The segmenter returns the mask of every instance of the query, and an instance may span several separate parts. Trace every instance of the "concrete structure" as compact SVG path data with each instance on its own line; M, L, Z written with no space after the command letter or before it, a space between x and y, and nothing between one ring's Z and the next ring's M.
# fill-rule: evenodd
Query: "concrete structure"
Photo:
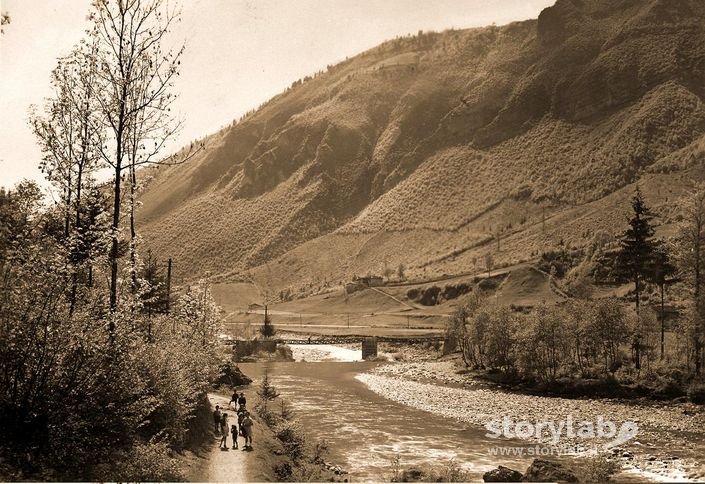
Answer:
M377 347L377 337L367 337L362 340L362 359L366 360L370 358L374 358L378 356Z

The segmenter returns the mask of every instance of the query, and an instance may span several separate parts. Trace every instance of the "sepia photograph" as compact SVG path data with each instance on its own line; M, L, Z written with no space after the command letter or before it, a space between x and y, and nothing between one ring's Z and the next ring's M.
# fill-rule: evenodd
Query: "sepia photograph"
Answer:
M705 482L705 0L0 0L0 482L579 482L584 483Z

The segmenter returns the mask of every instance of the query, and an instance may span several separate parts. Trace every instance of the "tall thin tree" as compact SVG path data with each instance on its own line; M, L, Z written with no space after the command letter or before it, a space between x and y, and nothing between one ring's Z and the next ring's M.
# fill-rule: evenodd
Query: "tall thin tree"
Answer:
M40 167L50 182L60 193L64 216L64 235L69 261L72 266L72 282L70 287L71 315L75 307L80 263L86 260L87 241L82 239L90 238L89 227L83 227L82 219L86 216L84 194L95 186L94 174L100 167L98 149L100 123L96 116L96 100L90 87L96 82L97 71L96 58L96 43L89 40L80 43L68 56L60 59L51 76L51 83L55 95L45 101L44 111L32 106L30 117L30 125L44 155Z
M685 282L690 301L691 321L691 333L696 374L701 374L703 344L705 333L705 295L703 289L705 282L705 184L700 183L683 201L682 206L683 220L679 228L677 258L679 270Z
M175 97L173 89L184 47L170 49L164 46L168 34L180 17L180 9L166 0L94 0L91 16L94 26L92 33L98 41L98 81L94 86L107 134L101 144L101 155L113 172L112 242L109 255L110 271L110 307L115 310L118 293L118 264L121 217L123 172L128 170L130 187L131 243L131 270L134 289L136 273L136 233L134 221L135 195L137 180L137 168L147 164L175 164L185 161L193 152L192 148L160 160L164 148L179 130L180 125L172 116L171 111ZM115 329L112 321L110 327L111 335Z
M660 242L655 247L652 271L650 278L659 287L660 293L660 309L659 313L660 325L660 358L663 359L665 354L665 286L673 282L673 279L676 269L672 263L670 255L667 248L664 243Z

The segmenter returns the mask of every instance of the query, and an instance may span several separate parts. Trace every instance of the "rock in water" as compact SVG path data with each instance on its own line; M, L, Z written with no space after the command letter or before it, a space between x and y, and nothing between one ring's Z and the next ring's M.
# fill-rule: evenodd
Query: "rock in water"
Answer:
M527 469L522 479L522 482L578 482L578 479L572 471L557 463L541 459L535 459Z
M504 466L500 466L496 469L494 469L483 474L483 478L484 482L521 482L522 476L521 472L515 470Z

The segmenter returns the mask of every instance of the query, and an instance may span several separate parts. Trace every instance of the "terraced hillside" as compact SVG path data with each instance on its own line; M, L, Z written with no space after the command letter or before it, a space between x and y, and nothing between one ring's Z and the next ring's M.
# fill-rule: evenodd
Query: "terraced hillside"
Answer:
M207 139L207 149L187 164L157 171L142 196L142 231L152 248L177 260L179 277L191 279L207 269L226 278L253 280L268 291L298 291L403 264L409 277L469 272L490 252L497 264L529 259L558 243L582 246L598 231L621 232L634 183L639 181L666 231L675 215L671 204L691 182L705 173L705 4L700 0L560 0L534 20L497 27L429 33L392 40L293 85L244 119Z

